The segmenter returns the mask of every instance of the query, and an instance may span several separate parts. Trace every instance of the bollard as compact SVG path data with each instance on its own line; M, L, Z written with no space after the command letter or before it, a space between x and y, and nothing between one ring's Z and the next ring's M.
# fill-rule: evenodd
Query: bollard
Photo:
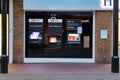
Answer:
M119 57L117 56L113 56L112 59L112 68L111 69L113 70L110 70L114 73L119 73Z
M1 73L6 74L4 73L8 73L8 56L6 55L2 55L1 58Z

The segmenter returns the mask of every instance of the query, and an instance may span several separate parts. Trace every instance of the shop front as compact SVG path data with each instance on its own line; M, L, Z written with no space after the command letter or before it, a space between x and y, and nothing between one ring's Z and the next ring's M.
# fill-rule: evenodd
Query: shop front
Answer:
M112 52L112 7L111 9L112 0L72 0L74 1L66 0L62 0L59 2L55 0L30 0L32 1L26 0L11 0L10 3L10 15L11 15L9 19L10 25L10 30L9 34L11 39L9 44L13 43L13 45L9 45L9 55L10 55L9 59L12 64L12 62L19 63L36 63L55 62L81 62L85 63L104 62L111 62Z
M92 50L93 46L92 47L93 36L92 38L93 32L93 12L62 12L64 11L56 12L44 12L36 11L34 12L26 11L25 15L26 17L25 33L26 31L25 38L26 43L25 46L25 61L32 59L32 60L39 59L40 62L42 60L40 60L41 58L48 59L49 57L49 62L51 59L58 58L54 61L57 61L57 59L62 60L64 60L66 63L65 59L77 59L92 60L93 58Z

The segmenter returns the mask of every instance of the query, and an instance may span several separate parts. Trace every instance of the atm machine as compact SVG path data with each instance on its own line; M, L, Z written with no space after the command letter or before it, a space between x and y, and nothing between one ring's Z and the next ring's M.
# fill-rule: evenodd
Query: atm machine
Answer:
M67 45L66 43L67 48L80 48L81 46L81 42L82 28L81 19L68 19L66 20L66 24L67 38Z
M48 19L48 47L52 49L59 49L60 50L62 46L62 19L53 19L55 20L51 19Z
M39 50L43 49L43 30L44 32L43 27L43 19L29 19L28 32L28 39L29 49L30 47L32 51L33 49L33 51L38 49Z

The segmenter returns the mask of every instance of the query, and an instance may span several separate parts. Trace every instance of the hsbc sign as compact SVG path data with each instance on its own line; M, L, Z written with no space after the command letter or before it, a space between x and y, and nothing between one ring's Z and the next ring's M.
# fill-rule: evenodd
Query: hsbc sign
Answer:
M113 0L101 0L101 7L104 8L113 8Z

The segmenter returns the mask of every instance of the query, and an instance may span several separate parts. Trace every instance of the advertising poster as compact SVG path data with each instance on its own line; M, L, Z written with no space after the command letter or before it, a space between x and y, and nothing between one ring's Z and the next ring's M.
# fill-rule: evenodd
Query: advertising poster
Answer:
M82 33L82 29L81 28L82 24L81 23L81 19L67 19L66 23L67 27L67 30L77 30L78 33Z
M84 48L89 48L90 46L90 37L88 36L84 36Z

